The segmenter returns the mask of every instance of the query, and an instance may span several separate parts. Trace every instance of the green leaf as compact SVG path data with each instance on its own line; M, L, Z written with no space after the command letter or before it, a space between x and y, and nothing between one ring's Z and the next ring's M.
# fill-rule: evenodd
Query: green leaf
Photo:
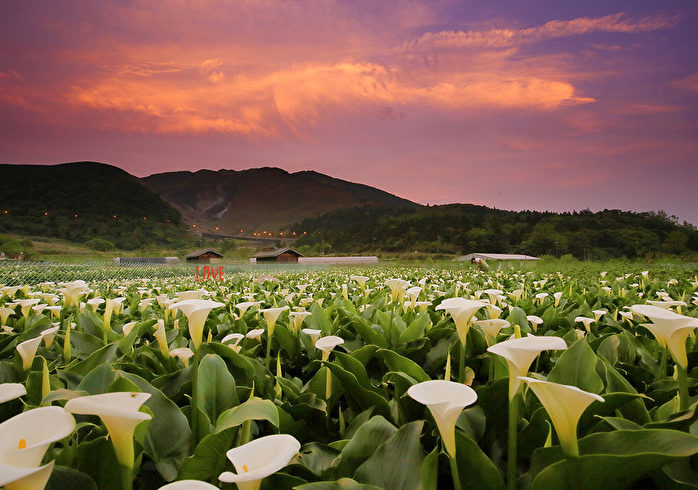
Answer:
M568 350L564 351L551 371L547 378L548 381L562 384L575 386L583 390L593 393L600 393L603 389L604 385L601 379L596 373L595 368L597 360L597 356L589 346L584 338L575 342Z
M486 418L483 410L478 404L462 411L456 423L456 426L464 431L469 437L475 441L479 441L484 433L486 425Z
M390 345L387 339L381 332L374 328L368 320L359 315L349 313L345 311L345 312L352 322L351 324L358 335L367 343L376 345L383 348L388 348Z
M401 344L410 342L419 338L423 337L427 326L429 325L430 319L428 313L424 312L419 314L410 324L404 332L400 335L399 342Z
M509 322L511 326L518 325L523 329L528 329L529 325L526 313L521 307L515 307L510 309L511 312L506 319Z
M425 454L420 442L420 436L425 422L420 420L403 425L398 431L376 449L370 458L357 468L354 477L358 482L371 484L385 488L408 489L418 489L421 481L421 469Z
M698 453L698 437L678 431L663 429L646 429L642 430L620 430L604 433L596 433L579 440L580 457L569 461L564 456L559 446L540 449L535 452L531 461L531 472L535 477L532 485L533 489L570 488L569 482L575 482L575 488L623 488L666 464Z
M108 392L109 386L117 379L117 372L112 368L111 364L107 363L106 364L102 364L92 370L83 378L77 389L80 391L84 391L92 395L104 393Z
M294 487L299 490L382 490L381 487L359 483L352 479L348 478L341 478L341 479L334 481L314 482Z
M124 354L128 354L131 350L135 342L142 337L145 333L152 332L152 328L158 320L151 319L150 320L142 321L133 326L128 335L122 337L118 344L119 351Z
M44 490L62 490L71 488L85 490L97 490L97 485L93 479L88 475L75 469L63 466L55 465L52 471L50 477Z
M59 401L68 400L82 396L88 395L87 391L82 391L62 389L57 389L59 390L54 390L47 394L41 401L41 405L49 405L55 401Z
M377 413L386 417L391 417L391 412L387 400L372 389L368 389L358 381L355 375L335 363L324 363L336 378L341 386L343 394L349 404L355 407L358 411L362 411L370 407L374 407Z
M276 427L279 428L279 414L276 405L270 400L253 397L245 402L222 413L217 420L215 432L219 432L232 427L235 427L249 420L266 420Z
M117 347L114 343L109 345L105 346L94 352L87 358L84 360L70 365L65 371L82 376L84 376L95 368L108 363L114 362L117 358Z
M338 475L342 476L353 475L356 470L365 460L371 456L378 446L387 440L397 432L397 428L383 417L379 415L373 417L368 421L359 426L354 435L341 452L341 456L340 463L338 467Z
M197 404L200 409L208 416L209 420L214 421L227 409L239 404L235 389L235 382L233 377L228 370L226 364L220 356L213 354L207 354L201 359L198 368Z
M439 449L436 448L424 458L421 469L421 486L422 490L438 490L438 473L439 453Z
M460 431L456 430L455 434L456 438L456 458L460 481L467 484L470 488L484 489L504 489L504 482L500 473L495 465L480 448L478 444Z
M299 452L298 463L306 467L313 473L319 477L323 477L328 470L332 467L340 453L340 451L324 444L316 442L311 442L303 446Z
M405 373L413 378L418 382L428 381L431 379L417 363L388 349L381 349L376 352L382 359L390 371L400 371Z
M223 472L227 462L226 452L232 447L233 442L233 438L235 431L231 429L211 434L203 438L196 448L193 455L188 457L183 460L177 478L179 480L189 479L205 481L217 481L217 477Z

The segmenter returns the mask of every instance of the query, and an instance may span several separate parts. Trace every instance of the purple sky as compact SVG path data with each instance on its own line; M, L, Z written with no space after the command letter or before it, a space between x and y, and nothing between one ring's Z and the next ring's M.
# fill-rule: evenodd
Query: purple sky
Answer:
M0 161L7 163L51 163L91 160L114 164L140 177L162 171L277 166L290 171L309 169L371 185L421 203L469 202L507 209L557 210L619 208L629 210L662 210L698 225L698 1L470 1L208 0L184 1L6 0L0 3Z

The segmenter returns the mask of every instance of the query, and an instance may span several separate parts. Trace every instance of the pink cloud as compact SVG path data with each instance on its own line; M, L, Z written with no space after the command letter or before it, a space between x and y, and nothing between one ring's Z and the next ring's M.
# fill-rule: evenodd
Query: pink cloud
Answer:
M582 17L570 20L552 20L542 25L520 29L508 28L481 30L427 32L414 41L404 44L403 48L454 48L473 47L500 48L538 42L544 40L585 34L595 32L608 32L631 33L645 32L669 28L675 26L679 20L677 17L651 16L634 21L626 18L624 12L595 18Z
M694 91L698 92L698 73L694 73L674 81L673 85L679 88L686 90Z

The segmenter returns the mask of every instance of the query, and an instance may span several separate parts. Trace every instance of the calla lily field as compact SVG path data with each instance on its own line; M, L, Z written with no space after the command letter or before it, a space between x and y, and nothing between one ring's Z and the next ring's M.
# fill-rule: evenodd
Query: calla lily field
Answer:
M159 488L286 489L535 489L698 488L698 275L695 267L637 269L629 262L627 269L548 272L544 270L392 267L294 269L227 272L222 279L202 284L190 276L151 273L149 277L91 278L67 277L64 282L41 282L30 277L0 288L0 482L6 489L155 489Z

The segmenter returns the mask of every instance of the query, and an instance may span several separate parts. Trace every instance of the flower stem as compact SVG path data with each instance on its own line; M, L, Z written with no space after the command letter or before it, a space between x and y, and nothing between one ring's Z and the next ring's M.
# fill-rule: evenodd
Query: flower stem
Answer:
M680 410L687 410L689 406L689 396L687 374L687 369L677 364L678 377L679 387Z
M265 365L266 369L270 369L271 349L271 345L272 337L270 333L267 338L266 351Z
M509 402L508 442L507 461L507 490L516 490L517 470L517 438L518 416L518 392Z
M133 481L132 468L122 465L120 465L122 485L122 490L133 490Z
M667 349L664 345L660 347L661 351L661 355L659 368L659 372L658 374L660 378L666 376L667 368Z
M326 375L326 399L328 402L331 396L332 389L331 384L332 386L331 380L332 380L331 376L331 372L329 368L327 368Z
M458 379L460 383L465 383L465 367L466 347L466 343L461 343L460 353L459 358L459 370Z
M455 456L449 455L449 459L454 488L454 490L461 490L461 485L458 470L457 462Z
M192 388L191 411L192 446L192 452L196 449L198 442L198 400L197 402L198 394L198 371L200 355L198 349L197 349L193 358L192 371Z
M251 420L246 420L242 425L238 438L238 446L243 445L250 441L251 424Z

